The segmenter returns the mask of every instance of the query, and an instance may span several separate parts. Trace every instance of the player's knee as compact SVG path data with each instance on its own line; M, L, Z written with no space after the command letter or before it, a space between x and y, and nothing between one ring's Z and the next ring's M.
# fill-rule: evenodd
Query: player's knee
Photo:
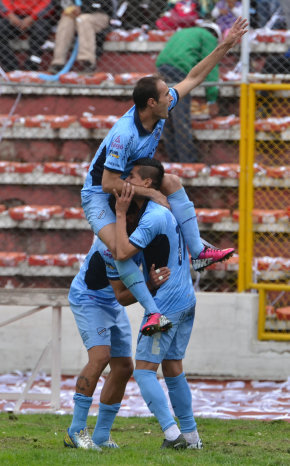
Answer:
M102 370L109 364L111 357L109 347L108 348L100 347L97 346L88 351L89 358L89 362L88 363L91 368L91 370L96 371Z
M133 361L130 359L123 361L121 365L119 367L119 377L123 378L122 379L127 381L132 376L134 367L133 365Z

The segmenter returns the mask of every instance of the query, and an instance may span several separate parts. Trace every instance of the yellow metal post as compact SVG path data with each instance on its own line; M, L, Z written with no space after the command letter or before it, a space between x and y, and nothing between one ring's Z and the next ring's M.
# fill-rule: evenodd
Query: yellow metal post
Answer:
M246 83L242 83L240 89L241 89L240 96L240 141L239 148L240 168L239 191L239 227L238 242L239 262L238 285L238 292L245 291L246 286L245 277L246 253L245 241L246 229L246 196L247 174L247 131L248 97L248 86Z
M248 170L247 175L246 198L246 225L247 225L245 234L246 264L246 271L245 275L246 279L245 287L249 288L252 281L253 244L253 232L252 213L254 202L253 198L254 194L253 181L254 169L255 143L255 115L256 95L252 85L249 85L248 114L248 143L247 164Z

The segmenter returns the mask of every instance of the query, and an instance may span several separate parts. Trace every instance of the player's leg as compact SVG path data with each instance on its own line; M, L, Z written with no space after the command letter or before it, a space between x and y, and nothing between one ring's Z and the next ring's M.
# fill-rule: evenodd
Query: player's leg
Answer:
M127 383L133 372L133 363L131 358L119 357L121 358L112 358L110 362L111 371L107 376L100 397L99 409L97 421L92 437L93 442L101 447L118 448L118 446L111 438L110 434L113 423L117 414L118 414L124 394Z
M115 216L110 207L108 201L110 194L97 194L87 198L83 198L82 202L82 206L93 231L107 246L113 255L115 254L116 236L115 231ZM159 313L159 311L152 296L149 291L145 282L143 274L133 259L130 259L125 261L115 261L119 274L121 280L124 284L131 292L144 308L147 314Z
M162 193L166 195L172 212L176 219L182 231L183 236L191 254L193 262L193 266L195 270L202 270L213 263L228 259L233 254L234 250L233 248L224 249L224 250L209 247L204 245L200 236L194 204L190 201L182 185L178 176L175 175L165 174L161 189Z
M64 445L68 447L87 449L100 450L91 439L87 430L87 419L89 410L93 400L93 394L100 376L110 360L110 346L94 346L88 350L88 355L89 361L83 369L77 379L75 393L73 398L74 402L74 408L72 421L64 439Z
M173 339L177 330L180 313L176 313L169 316L173 324L172 328L166 333L157 333L151 337L142 335L137 343L136 356L136 368L133 374L136 381L140 389L142 396L151 412L155 415L164 433L165 439L162 446L164 448L176 448L174 449L186 448L186 442L179 429L172 415L164 392L157 378L156 370L163 359L171 345Z
M179 421L180 429L188 444L186 448L193 449L202 449L202 441L200 440L192 408L192 395L183 370L182 360L184 357L191 333L194 319L194 306L181 314L179 324L173 340L162 363L162 370L168 389L171 404Z
M91 439L98 445L102 447L117 448L118 446L110 437L111 427L118 412L122 401L127 383L132 374L133 370L132 351L131 347L132 337L130 322L125 309L121 306L114 310L115 316L115 320L114 324L111 328L111 355L110 366L111 370L107 377L100 396L99 411L96 425Z
M87 430L87 418L89 410L93 400L92 397L98 381L101 374L109 362L111 357L110 349L111 341L110 328L113 310L97 303L92 304L91 302L77 305L70 302L70 304L78 329L88 353L88 362L78 377L74 397L74 409L72 421L64 440L64 444L69 447L100 450L91 439ZM98 332L97 328L105 328L107 332Z

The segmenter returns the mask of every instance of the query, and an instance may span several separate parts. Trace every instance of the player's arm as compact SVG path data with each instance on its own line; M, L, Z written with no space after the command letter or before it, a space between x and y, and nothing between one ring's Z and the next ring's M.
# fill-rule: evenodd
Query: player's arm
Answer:
M206 77L209 73L234 45L236 45L241 38L247 31L248 24L246 19L238 18L235 22L225 39L206 57L195 66L191 70L183 81L174 86L174 87L178 92L180 98L182 98L189 93L193 89L203 82Z
M121 179L121 172L115 172L108 170L105 168L103 173L102 182L102 188L104 192L109 193L113 193L115 189L117 193L120 194L123 188L127 183ZM161 192L154 189L140 186L135 186L135 194L142 197L151 199L157 203L166 207L169 207L167 199Z
M139 249L129 242L129 238L127 232L127 222L126 215L127 211L135 193L135 189L137 187L125 182L123 185L120 197L116 189L113 190L116 200L115 211L116 209L116 253L115 260L126 260L138 253L141 250Z

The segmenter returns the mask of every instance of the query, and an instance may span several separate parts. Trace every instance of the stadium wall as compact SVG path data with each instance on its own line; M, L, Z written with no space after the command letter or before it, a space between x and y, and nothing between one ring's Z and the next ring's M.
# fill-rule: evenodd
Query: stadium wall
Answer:
M197 304L194 328L184 363L184 367L186 374L196 377L284 380L290 375L290 343L273 341L257 341L258 295L253 293L197 293ZM0 373L5 373L17 370L26 371L34 367L45 345L51 339L51 308L47 308L37 313L19 321L0 328L0 348L1 354ZM68 375L77 374L86 362L87 358L71 312L68 307L62 307L62 346L61 363L62 373ZM133 329L133 352L135 347L142 310L139 303L128 307L128 311ZM0 322L8 317L8 309L10 319L29 308L0 306ZM50 373L50 359L42 368L46 373Z

